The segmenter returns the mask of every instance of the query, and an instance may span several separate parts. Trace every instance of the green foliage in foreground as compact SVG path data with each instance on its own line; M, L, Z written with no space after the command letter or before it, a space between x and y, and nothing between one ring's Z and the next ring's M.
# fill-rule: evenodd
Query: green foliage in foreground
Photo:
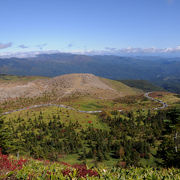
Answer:
M91 176L79 177L79 170L76 168L71 167L63 165L59 163L52 163L45 161L29 160L29 162L25 165L24 165L22 169L17 171L12 171L6 174L2 175L0 175L0 178L5 179L7 178L12 179L44 179L53 179L51 180L59 179L63 180L72 179L76 180L77 179L111 179L115 180L120 179L133 179L140 180L144 179L155 180L165 179L170 180L175 180L180 179L180 169L170 168L171 169L155 168L141 168L129 167L128 169L116 168L117 167L109 168L102 167L94 168L88 168L86 169L90 169L97 174L99 175L97 176ZM68 172L71 171L71 173L70 174L64 172Z
M103 112L97 116L94 120L87 120L86 113L84 117L85 121L81 121L78 115L76 120L68 121L68 119L71 119L71 114L66 114L67 120L64 119L65 116L64 111L55 109L56 111L49 112L48 115L44 112L40 111L37 116L32 116L27 113L27 117L23 116L23 113L16 117L12 117L5 120L3 128L4 142L2 149L11 154L17 154L29 156L35 158L39 158L48 159L52 161L66 161L66 156L74 155L75 159L70 163L81 163L83 162L89 165L96 165L96 163L110 164L111 167L117 164L121 167L131 167L129 166L143 167L147 166L156 167L160 165L164 167L180 167L179 130L179 126L180 110L176 109L154 112L141 111L125 112L120 113L116 111L110 112ZM95 122L99 122L101 126L104 124L109 128L99 128ZM177 136L176 141L174 140L174 136Z

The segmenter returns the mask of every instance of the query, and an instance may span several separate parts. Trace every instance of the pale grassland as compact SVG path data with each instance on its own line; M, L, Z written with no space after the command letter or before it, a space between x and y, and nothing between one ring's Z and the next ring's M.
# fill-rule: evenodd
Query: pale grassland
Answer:
M107 124L102 123L98 120L98 116L94 114L89 114L77 112L73 110L68 110L64 108L50 107L46 107L42 108L38 108L26 110L21 111L12 113L5 116L4 115L5 119L6 122L11 119L18 119L18 117L23 118L26 122L29 118L34 119L38 119L41 111L42 113L44 122L48 122L53 119L53 116L60 116L60 121L66 124L68 124L71 122L76 123L77 121L80 125L81 123L82 128L86 128L90 126L90 125L98 129L105 129L109 128L105 125ZM91 121L91 123L88 122Z
M100 78L103 82L107 84L114 89L115 89L120 92L122 92L122 96L127 95L135 95L142 94L143 92L142 90L134 88L132 88L118 81L107 79L104 78Z

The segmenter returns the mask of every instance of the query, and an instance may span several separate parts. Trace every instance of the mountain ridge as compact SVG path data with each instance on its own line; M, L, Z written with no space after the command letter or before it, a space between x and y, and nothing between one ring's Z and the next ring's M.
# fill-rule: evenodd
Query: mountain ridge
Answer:
M0 84L0 100L4 100L9 98L28 97L37 97L42 96L46 94L51 94L55 95L59 99L64 97L75 96L90 96L98 98L107 99L111 99L128 95L136 94L142 92L139 90L135 90L123 84L123 83L98 77L92 74L84 73L85 74L68 74L51 78L42 78L42 77L35 79L30 79L25 81L20 79L15 81L2 81Z
M155 84L160 86L165 89L176 93L180 93L180 58L148 57L129 57L106 55L102 56L98 55L90 56L85 55L69 54L60 53L58 54L42 54L35 57L23 58L8 58L0 59L0 73L11 74L15 75L44 76L53 77L65 74L78 73L90 73L101 77L118 80L129 79L133 80L137 79L142 80L147 80Z

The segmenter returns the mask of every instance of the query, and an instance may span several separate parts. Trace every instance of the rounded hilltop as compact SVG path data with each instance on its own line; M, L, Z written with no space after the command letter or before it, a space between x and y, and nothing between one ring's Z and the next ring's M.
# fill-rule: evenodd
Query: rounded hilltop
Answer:
M59 76L52 78L41 78L43 77L35 78L26 78L26 81L20 78L15 81L0 81L0 100L11 98L24 97L36 97L41 96L46 93L51 94L58 97L58 99L66 97L75 96L89 96L97 98L107 99L111 99L128 95L133 95L141 92L140 90L134 89L129 87L123 83L99 77L92 74L84 73L76 74L67 74Z

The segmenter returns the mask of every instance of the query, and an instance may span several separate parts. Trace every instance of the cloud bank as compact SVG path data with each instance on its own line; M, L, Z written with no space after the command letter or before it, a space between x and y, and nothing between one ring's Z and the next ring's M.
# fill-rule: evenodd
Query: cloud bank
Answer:
M41 54L51 54L60 53L60 51L56 50L49 50L45 51L36 51L20 52L15 52L13 53L9 52L5 52L0 54L0 58L8 58L15 57L20 58L35 57Z
M134 47L123 48L117 49L119 48L106 47L102 50L91 50L83 52L80 53L83 53L91 55L174 55L180 55L180 46L178 46L174 48L153 48L155 47L149 48L132 48Z
M106 47L105 50L106 50L113 53L167 53L180 52L180 46L178 46L174 48L153 48L155 47L149 48L135 48L131 47L119 49L114 48L110 48Z
M13 52L15 53L9 52L4 52L0 53L0 58L5 58L16 57L21 58L32 57L36 57L37 55L44 54L66 53L78 54L91 55L106 55L125 56L175 56L180 57L180 46L178 46L174 48L133 48L134 47L123 48L117 49L119 48L106 47L102 50L75 50L63 52L59 50L44 50L36 51L18 52Z

